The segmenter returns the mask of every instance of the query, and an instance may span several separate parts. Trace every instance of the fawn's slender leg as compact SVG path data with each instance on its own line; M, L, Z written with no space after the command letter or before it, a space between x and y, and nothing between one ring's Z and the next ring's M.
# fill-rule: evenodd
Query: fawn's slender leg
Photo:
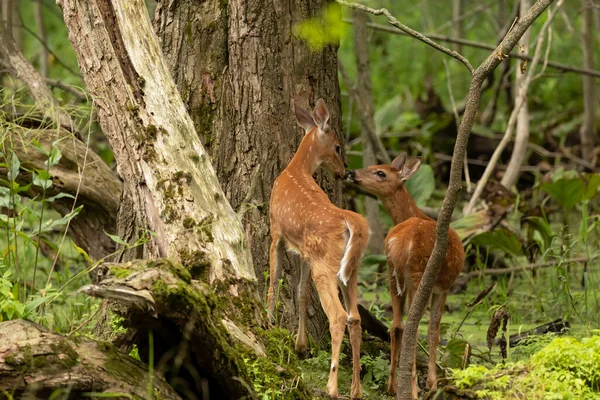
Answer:
M347 314L340 301L338 295L337 277L333 276L329 276L325 273L318 275L315 274L316 271L327 271L332 269L326 266L313 266L312 272L322 306L327 316L330 326L332 362L327 387L327 391L330 397L337 398L338 392L338 379L339 357L347 320Z
M282 268L281 267L281 260L284 249L284 240L282 239L278 230L271 227L271 233L272 239L270 249L270 276L269 274L270 281L267 300L269 321L273 323L275 314L276 300L275 295L277 291Z
M387 392L392 395L396 393L398 385L396 371L399 359L404 329L403 316L406 297L406 291L403 291L401 295L399 295L395 284L391 281L390 287L392 302L393 322L391 332L391 348L390 371L388 382Z
M428 331L429 353L428 371L427 380L427 388L434 391L437 390L436 356L440 333L440 326L441 318L447 295L447 292L441 294L433 293L431 303L431 310Z
M362 391L360 379L360 373L361 369L360 360L360 349L362 337L361 319L359 314L357 302L358 290L357 274L354 270L349 280L347 286L340 284L342 290L345 306L348 313L348 318L347 322L352 350L352 365L353 369L351 389L351 399L357 399L362 395Z
M298 286L298 292L297 294L299 319L297 341L296 339L295 349L296 353L303 353L307 350L306 335L306 315L307 295L307 291L311 268L309 263L303 260L301 263L301 269L300 280Z

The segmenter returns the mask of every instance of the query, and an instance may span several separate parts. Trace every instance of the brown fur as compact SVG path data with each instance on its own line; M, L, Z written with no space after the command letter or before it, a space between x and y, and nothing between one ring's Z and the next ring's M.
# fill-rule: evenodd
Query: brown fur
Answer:
M351 392L352 398L359 398L362 392L360 381L360 360L361 328L357 302L357 270L361 256L368 242L368 224L362 216L353 212L337 208L311 177L321 164L339 175L344 177L345 169L339 142L328 126L329 114L323 102L319 99L312 116L296 105L296 119L306 133L294 157L288 166L276 180L272 190L270 202L270 224L272 241L270 252L270 283L268 293L268 309L272 319L275 307L275 298L281 267L280 257L285 248L297 252L305 260L298 289L299 321L296 352L306 351L306 289L310 272L317 288L322 306L329 320L332 343L332 362L327 389L328 394L335 398L338 394L337 378L340 349L347 323L349 332L353 358L353 372ZM346 252L347 267L340 283L338 277ZM338 283L344 298L345 310L338 298Z
M426 216L418 207L404 187L404 183L418 170L421 160L417 158L407 160L404 153L395 159L391 165L378 165L347 173L349 177L361 188L376 195L380 199L396 225L388 234L385 240L386 253L388 264L393 313L393 323L391 333L391 350L390 373L387 392L393 395L397 390L396 370L399 358L403 331L403 315L407 295L409 308L415 292L418 287L434 246L436 234L436 221ZM450 227L448 235L449 242L443 266L435 281L431 299L431 314L428 332L429 352L427 387L434 391L437 387L436 356L439 339L439 333L441 317L449 289L462 270L465 256L462 243L456 232ZM417 399L416 370L416 363L413 363L413 376L412 391L413 398Z

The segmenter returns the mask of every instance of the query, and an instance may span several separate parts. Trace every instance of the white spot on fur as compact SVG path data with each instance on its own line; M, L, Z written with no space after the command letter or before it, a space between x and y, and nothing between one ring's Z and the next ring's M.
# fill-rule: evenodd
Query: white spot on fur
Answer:
M350 261L350 253L352 249L352 245L353 233L351 228L347 221L345 221L347 229L350 233L346 246L343 258L341 262L341 267L338 273L338 277L346 287L349 279L347 268Z

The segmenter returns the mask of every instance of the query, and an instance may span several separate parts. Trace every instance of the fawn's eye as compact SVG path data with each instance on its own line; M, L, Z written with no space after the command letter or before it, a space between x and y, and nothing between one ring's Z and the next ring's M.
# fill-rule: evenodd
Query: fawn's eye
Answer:
M386 176L386 174L382 171L376 171L376 173L375 173L378 177L383 178L387 177Z
M336 145L335 150L337 154L341 154L341 147L338 145Z

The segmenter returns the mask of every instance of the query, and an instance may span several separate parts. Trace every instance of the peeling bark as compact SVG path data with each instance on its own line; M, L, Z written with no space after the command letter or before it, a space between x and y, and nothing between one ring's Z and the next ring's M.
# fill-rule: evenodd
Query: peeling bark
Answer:
M0 399L8 399L7 394L11 394L13 399L27 399L48 398L61 392L65 398L81 398L84 393L111 394L111 398L130 399L134 396L138 398L147 398L149 389L157 398L180 399L176 392L158 376L151 378L146 366L125 354L120 353L109 344L94 341L84 337L76 337L66 338L29 321L15 320L0 323Z
M255 281L250 255L238 220L221 189L208 155L202 146L166 66L143 1L107 0L96 0L83 3L75 0L59 0L70 39L78 58L81 72L89 91L98 107L98 115L104 132L114 153L120 175L124 181L124 191L116 227L120 236L129 243L137 241L147 228L157 234L143 246L123 253L123 259L163 257L168 256L192 269L202 269L210 265L209 280L222 279L229 274Z
M261 294L265 292L264 272L268 271L269 237L268 205L273 182L291 159L302 137L294 119L291 102L294 98L306 107L313 106L317 98L324 97L332 115L332 128L339 134L341 130L341 109L337 71L337 46L326 46L322 52L311 52L307 45L292 35L294 25L308 18L317 16L328 2L323 0L308 3L289 1L270 3L261 0L224 2L219 0L209 0L199 3L194 0L181 0L176 2L160 1L155 16L154 23L168 65L200 137L208 150L228 201L242 216L243 229L251 249ZM282 325L293 329L296 325L294 293L299 281L300 260L294 255L288 255L284 263L286 288L280 294ZM327 332L326 319L321 309L316 291L311 283L307 331L318 340ZM322 174L319 180L337 205L342 205L341 186Z

